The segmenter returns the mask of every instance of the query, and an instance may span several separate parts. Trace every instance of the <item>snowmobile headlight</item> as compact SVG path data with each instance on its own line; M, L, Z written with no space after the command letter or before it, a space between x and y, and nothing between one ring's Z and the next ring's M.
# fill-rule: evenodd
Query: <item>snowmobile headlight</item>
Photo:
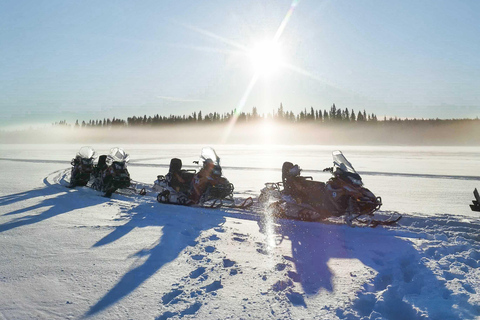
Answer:
M116 170L122 170L123 169L123 165L118 163L114 163L114 166Z

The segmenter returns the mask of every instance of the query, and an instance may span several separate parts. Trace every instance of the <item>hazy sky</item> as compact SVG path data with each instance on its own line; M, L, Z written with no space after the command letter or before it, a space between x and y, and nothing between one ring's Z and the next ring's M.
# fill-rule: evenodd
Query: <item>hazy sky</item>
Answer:
M333 102L338 107L377 113L380 119L384 116L443 118L480 116L480 1L405 0L399 1L372 0L300 1L137 1L0 0L0 127L25 123L82 120L147 115L189 114L194 111L211 112L225 112L242 107L249 112L254 105L262 112L270 112L282 102L285 109L297 112L306 108L329 109ZM264 42L274 40L276 45L266 50ZM268 73L261 66L269 64Z

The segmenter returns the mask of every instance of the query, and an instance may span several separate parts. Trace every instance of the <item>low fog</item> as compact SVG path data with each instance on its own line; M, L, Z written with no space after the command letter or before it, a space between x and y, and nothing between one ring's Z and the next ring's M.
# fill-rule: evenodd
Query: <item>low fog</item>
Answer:
M129 144L133 143L146 144L248 144L257 145L265 144L288 145L473 145L480 145L480 127L477 121L455 121L404 123L384 123L351 125L347 124L326 125L310 124L283 124L267 122L247 123L238 124L231 127L227 124L197 125L177 125L158 128L133 128L129 127L115 128L90 128L56 127L15 131L0 131L0 143L6 144L11 143L104 143Z

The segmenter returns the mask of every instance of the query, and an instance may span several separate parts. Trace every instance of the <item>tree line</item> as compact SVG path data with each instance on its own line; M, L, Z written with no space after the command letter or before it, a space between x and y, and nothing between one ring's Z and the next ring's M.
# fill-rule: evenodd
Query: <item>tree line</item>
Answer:
M351 123L377 123L378 119L374 113L368 113L364 110L360 111L338 108L333 104L329 110L325 109L320 109L316 110L312 107L309 109L305 109L296 114L291 111L286 111L281 103L279 108L270 113L264 114L260 114L257 108L253 107L251 112L238 112L235 110L225 113L220 113L216 112L205 114L201 111L192 113L188 115L176 115L162 116L158 114L151 116L133 116L126 119L113 118L95 119L87 121L82 121L76 120L75 124L71 125L64 120L53 124L54 126L83 127L156 127L167 125L184 124L202 124L225 123L236 117L238 122L243 123L259 121L268 119L280 122L289 123L323 123L328 124ZM383 117L383 123L407 123L448 121L449 120L431 119L403 119L396 117Z

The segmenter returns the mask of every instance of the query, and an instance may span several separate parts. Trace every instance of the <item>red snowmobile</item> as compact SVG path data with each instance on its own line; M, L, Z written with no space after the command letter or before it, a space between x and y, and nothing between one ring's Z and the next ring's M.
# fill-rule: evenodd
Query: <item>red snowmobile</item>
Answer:
M401 216L393 216L386 220L374 220L373 215L382 205L381 197L376 197L371 191L364 187L361 177L340 151L332 152L334 166L323 170L332 173L332 177L326 182L313 181L312 177L300 176L301 171L300 167L289 162L284 163L282 169L282 182L276 183L266 183L259 197L259 202L264 203L275 217L309 221L321 221L331 217L337 217L344 216L346 224L350 225L354 222L368 224L372 226L393 224L400 220Z
M188 205L195 205L215 208L223 206L227 207L244 208L249 207L253 202L251 198L247 198L240 204L236 206L233 196L234 186L222 174L222 169L220 165L220 159L214 150L210 147L206 147L202 149L200 160L202 161L202 166L199 171L182 169L182 161L177 158L171 159L169 171L165 176L159 175L154 183L153 189L159 193L157 197L158 202L162 203ZM198 164L200 162L194 161Z

